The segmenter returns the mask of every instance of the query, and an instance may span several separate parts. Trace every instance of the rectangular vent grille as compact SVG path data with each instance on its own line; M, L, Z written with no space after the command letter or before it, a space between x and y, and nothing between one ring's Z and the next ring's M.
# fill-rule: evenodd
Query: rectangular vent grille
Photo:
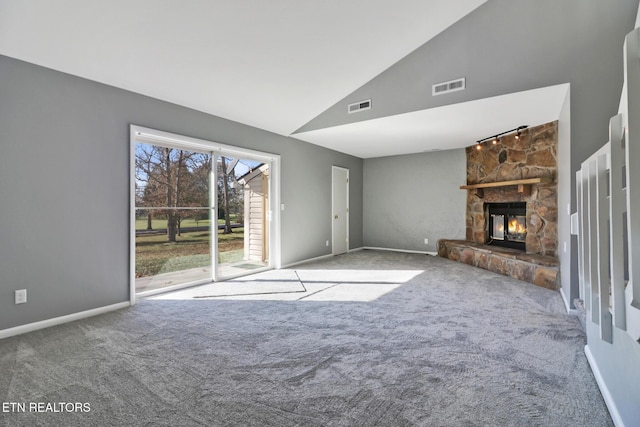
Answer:
M435 84L432 87L432 96L440 95L452 92L463 90L466 88L466 80L467 79L463 78L458 79L446 82Z
M348 105L348 113L350 114L367 110L371 109L371 99L367 100L366 100L354 103Z

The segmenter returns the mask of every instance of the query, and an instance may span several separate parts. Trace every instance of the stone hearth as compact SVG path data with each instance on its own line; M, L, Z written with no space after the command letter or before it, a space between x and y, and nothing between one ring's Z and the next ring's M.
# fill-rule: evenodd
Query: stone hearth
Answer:
M492 246L459 240L450 240L440 239L438 243L438 255L456 261L532 283L542 287L555 290L559 289L559 262L557 258L534 254L529 254L518 250L496 246Z
M467 186L487 185L484 189L467 189L466 230L466 241L440 240L438 255L551 288L557 288L559 264L557 257L558 244L557 231L557 145L558 121L525 129L519 139L513 134L501 137L498 144L493 145L491 141L485 142L479 151L475 146L467 147ZM488 245L488 216L487 203L526 202L526 250L522 251ZM520 185L512 183L531 179L539 179L539 183Z

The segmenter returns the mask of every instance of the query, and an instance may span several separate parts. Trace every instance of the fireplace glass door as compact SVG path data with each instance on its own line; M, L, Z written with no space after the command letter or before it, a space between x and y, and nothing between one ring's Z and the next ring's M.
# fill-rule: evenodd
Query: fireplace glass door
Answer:
M492 225L490 237L495 240L504 240L505 236L504 223L504 215L500 214L491 214L491 219Z
M526 202L518 202L516 203L493 203L487 204L488 216L489 219L487 231L488 239L488 244L492 244L516 249L525 250L526 242Z
M525 242L526 240L526 216L522 215L507 215L508 227L508 239L512 241Z

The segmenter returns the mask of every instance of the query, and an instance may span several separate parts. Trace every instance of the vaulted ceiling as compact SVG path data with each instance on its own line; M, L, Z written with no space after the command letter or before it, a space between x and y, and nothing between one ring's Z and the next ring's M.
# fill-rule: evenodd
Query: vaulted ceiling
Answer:
M0 54L160 99L283 135L289 136L344 98L482 5L487 0L455 0L455 8L448 0L401 0L384 2L329 0L241 0L237 1L197 0L178 2L167 0L121 0L99 1L75 0L0 0ZM493 129L521 124L529 118L545 120L554 115L557 105L546 102L545 111L522 111L515 117L502 114L513 110L510 98L500 98L489 102L472 103L337 126L300 132L294 137L364 158L460 147L484 131L478 124L493 121ZM390 144L375 140L375 136L392 135L401 138L406 133L405 144ZM530 100L549 94L562 102L563 96L554 90L543 93L526 93ZM476 120L460 120L460 115L473 116L473 111L485 113Z

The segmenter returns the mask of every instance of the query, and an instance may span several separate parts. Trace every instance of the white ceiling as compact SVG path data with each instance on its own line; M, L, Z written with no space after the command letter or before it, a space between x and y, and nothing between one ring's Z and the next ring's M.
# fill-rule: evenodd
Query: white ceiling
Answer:
M455 0L455 7L450 0L405 0L383 1L359 0L183 0L0 0L0 54L136 92L284 135L290 134L486 1L482 0Z
M553 121L558 119L569 90L569 83L554 86L429 109L295 134L296 138L362 158L380 157L466 147L473 144L477 141L523 125L533 126Z
M178 2L171 0L0 0L0 54L16 58L181 105L287 136L476 8L487 0L455 0L455 8L448 0L404 0L384 1L358 0L191 0ZM364 158L457 148L472 144L475 140L524 124L535 125L557 119L567 90L567 85L547 88L295 134L295 138Z

